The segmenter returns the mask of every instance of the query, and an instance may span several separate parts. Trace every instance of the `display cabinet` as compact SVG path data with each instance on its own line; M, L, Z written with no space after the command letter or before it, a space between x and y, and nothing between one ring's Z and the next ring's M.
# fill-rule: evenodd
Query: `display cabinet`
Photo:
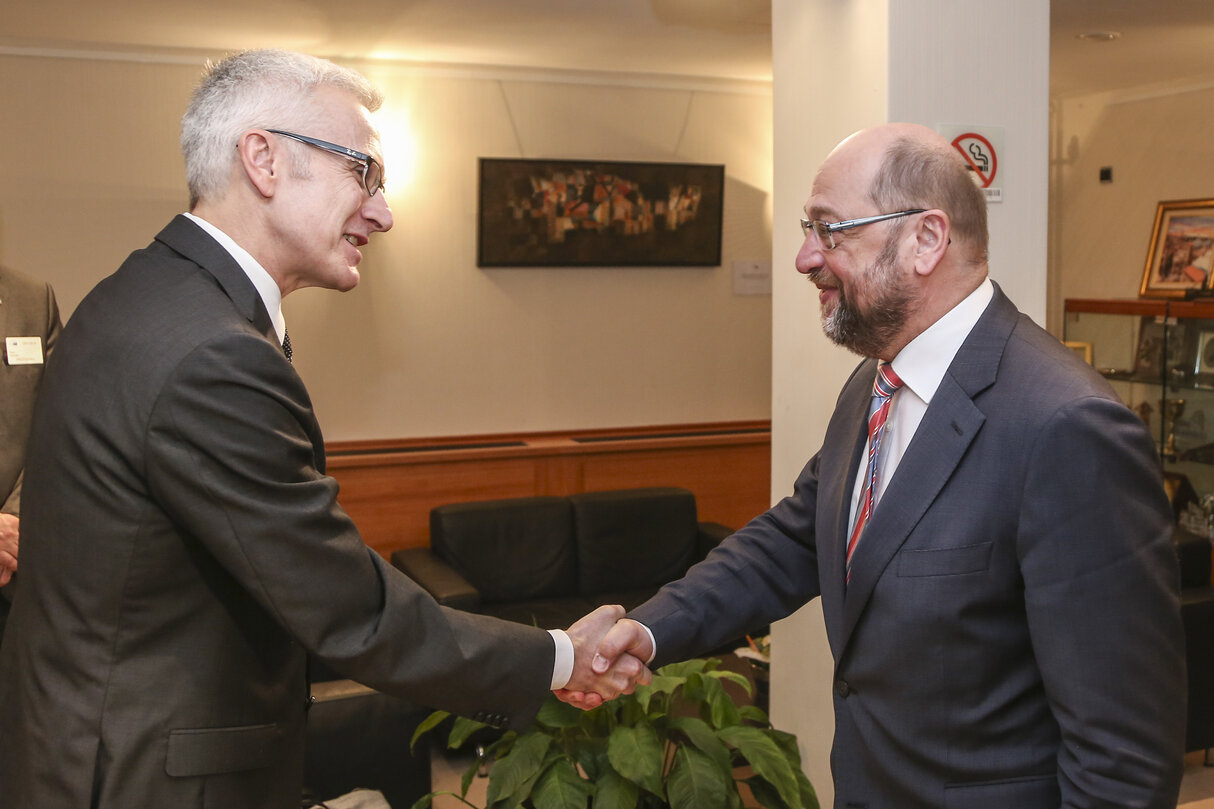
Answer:
M1165 483L1180 523L1191 531L1214 539L1214 300L1109 300L1067 299L1065 306L1064 341L1093 365L1108 380L1125 403L1142 418L1155 438L1163 467Z

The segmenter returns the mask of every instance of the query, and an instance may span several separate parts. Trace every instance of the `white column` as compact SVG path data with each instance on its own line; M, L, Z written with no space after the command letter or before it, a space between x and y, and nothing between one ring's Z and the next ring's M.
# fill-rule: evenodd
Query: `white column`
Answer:
M838 141L855 130L889 121L911 121L933 127L965 124L1002 130L997 179L1004 201L989 205L992 276L1019 307L1039 322L1044 322L1046 294L1049 0L772 0L774 152L773 297L773 409L772 502L789 493L795 477L819 445L841 384L859 359L832 344L821 334L816 291L792 266L802 238L797 221L819 164ZM828 760L833 728L831 692L833 664L816 600L774 629L771 715L776 726L797 734L806 770L824 807L834 803Z

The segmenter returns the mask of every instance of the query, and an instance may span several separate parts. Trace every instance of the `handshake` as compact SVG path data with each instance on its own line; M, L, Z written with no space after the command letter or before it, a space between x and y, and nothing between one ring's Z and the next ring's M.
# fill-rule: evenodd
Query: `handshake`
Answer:
M651 683L652 675L646 664L654 652L649 632L638 622L624 618L625 610L620 605L604 605L574 623L566 632L574 647L574 667L566 687L554 692L559 699L583 710L592 709L622 694L632 693L636 686Z

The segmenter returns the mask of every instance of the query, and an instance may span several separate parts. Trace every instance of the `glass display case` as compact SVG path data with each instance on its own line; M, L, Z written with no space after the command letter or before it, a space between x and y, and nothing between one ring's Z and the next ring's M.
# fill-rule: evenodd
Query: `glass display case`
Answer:
M1163 466L1165 483L1182 527L1214 539L1214 300L1107 300L1067 299L1065 306L1064 341L1093 365L1108 380L1125 403L1141 417L1155 437Z

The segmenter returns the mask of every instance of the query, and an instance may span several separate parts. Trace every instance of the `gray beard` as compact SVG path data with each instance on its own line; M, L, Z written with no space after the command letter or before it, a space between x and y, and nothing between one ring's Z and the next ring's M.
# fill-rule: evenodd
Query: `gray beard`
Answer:
M836 344L864 357L877 357L896 339L906 322L910 308L915 299L914 293L898 279L896 272L896 245L891 238L873 263L865 270L864 277L876 296L865 312L851 303L841 285L837 290L838 296L834 310L823 318L823 329L826 336ZM815 273L810 273L810 281L814 280Z

